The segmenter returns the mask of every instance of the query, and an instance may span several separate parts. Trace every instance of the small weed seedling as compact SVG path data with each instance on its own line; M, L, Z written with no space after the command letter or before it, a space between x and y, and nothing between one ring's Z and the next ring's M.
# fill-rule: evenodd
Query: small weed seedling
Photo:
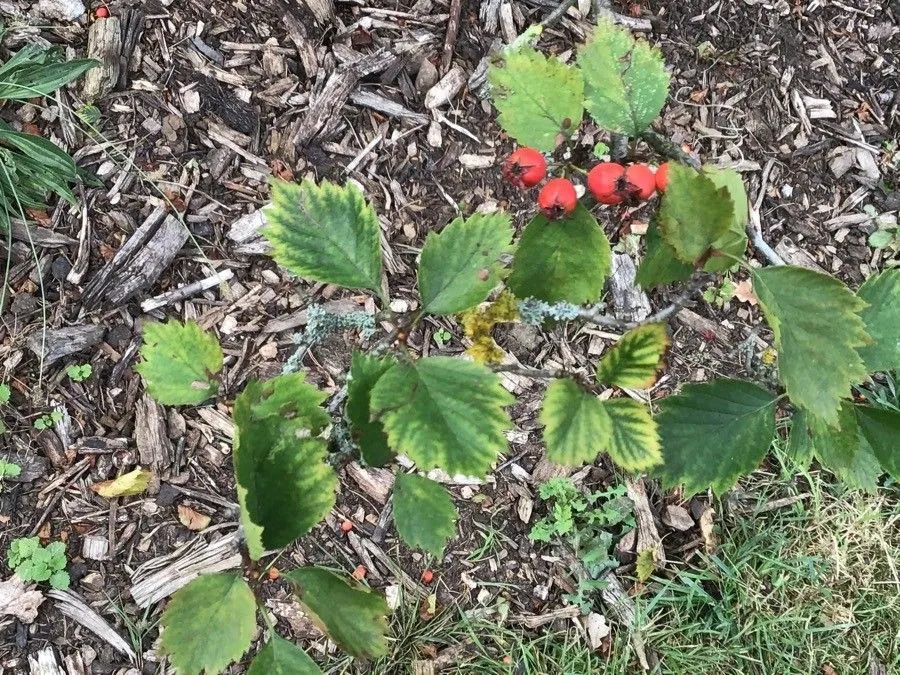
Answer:
M568 601L578 605L584 613L589 612L593 604L592 593L606 586L601 577L619 564L611 554L615 542L634 527L631 501L625 496L625 486L615 486L601 492L584 493L567 478L553 478L539 487L539 496L550 504L549 514L534 524L529 536L535 541L568 545L584 568L585 575L579 577L575 595L565 596Z
M41 545L38 537L14 539L10 545L7 556L8 565L24 582L48 582L55 589L68 589L70 582L69 574L66 570L66 545L59 541L53 542L45 547Z
M444 329L438 329L433 335L433 339L438 348L444 348L450 341L452 337L451 333Z
M712 285L703 291L702 296L705 301L720 308L730 301L734 294L735 286L730 277L725 277L719 285Z
M13 462L4 459L0 459L0 489L2 489L2 485L5 478L13 478L18 477L21 473L21 466Z
M90 377L92 373L92 366L89 364L73 364L67 368L66 372L68 377L75 382L80 382L84 381Z
M54 411L40 415L33 423L33 427L38 430L43 430L52 428L52 427L63 419L63 415L61 411L55 410Z

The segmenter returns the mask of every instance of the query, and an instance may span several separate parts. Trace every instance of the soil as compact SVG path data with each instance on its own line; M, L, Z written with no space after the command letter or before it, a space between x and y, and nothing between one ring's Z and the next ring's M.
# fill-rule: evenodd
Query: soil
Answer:
M0 340L4 379L13 388L0 454L27 467L20 480L6 481L0 493L0 550L16 537L34 535L67 542L73 589L122 635L130 623L154 622L165 602L143 609L131 597L135 570L195 540L214 541L237 527L227 405L250 378L276 375L295 348L291 336L305 324L304 306L323 301L367 308L366 299L325 285L301 283L246 243L228 237L232 224L267 203L269 177L356 180L382 218L392 298L415 303L415 260L427 232L486 204L506 208L522 226L533 206L499 177L497 165L513 145L496 126L491 107L467 87L442 108L441 142L428 142L432 116L415 86L419 54L440 63L449 6L439 0L337 2L335 19L317 25L303 3L175 0L143 3L121 0L108 4L113 17L141 11L146 21L123 86L99 101L98 135L76 128L70 140L59 107L5 106L0 114L15 127L31 123L66 146L103 184L80 191L91 232L83 234L82 206L61 205L35 216L34 245L15 235ZM900 139L900 9L895 2L706 2L688 0L613 7L652 24L643 35L661 48L673 74L669 101L656 129L708 162L734 166L744 175L752 202L761 188L760 214L766 241L855 285L888 262L889 253L867 246L872 220L852 217L870 205L878 214L900 209L897 144ZM461 509L457 536L439 563L405 549L389 526L378 545L416 583L426 566L435 569L438 606L486 607L501 593L517 615L537 615L560 607L572 573L553 550L528 540L529 525L544 513L535 486L559 470L543 460L537 413L544 384L527 380L519 388L508 454L484 484L447 484ZM219 336L227 358L221 403L155 412L164 433L157 481L147 495L108 502L88 487L146 461L135 436L144 388L133 368L142 323L165 317L196 320ZM772 340L754 305L731 298L721 306L700 301L674 321L668 369L649 397L664 397L682 382L759 372L758 356ZM92 672L163 672L152 650L157 631L148 629L134 664L45 601L34 625L0 617L0 666L24 673L28 656L51 644L63 656L93 650ZM157 206L182 216L192 236L158 277L123 302L85 306L84 290ZM279 559L279 569L314 561L351 571L364 561L339 525L348 518L361 539L373 536L385 505L349 476L345 458L338 458L342 487L334 514ZM353 49L367 55L380 47L399 55L388 69L363 77L351 91L379 94L424 117L407 122L351 101L338 107L325 130L297 149L288 141L321 88ZM498 331L497 342L526 365L584 365L610 343L600 330L516 326ZM471 74L499 32L477 2L466 0L452 63ZM350 334L313 348L303 362L313 382L331 393L339 391L356 336ZM27 341L49 330L100 325L103 334L84 349L43 365ZM44 39L83 55L90 17L67 23L11 21L11 40ZM457 355L464 349L460 328L450 319L429 319L408 340L415 350ZM228 269L235 275L228 283L145 313L140 302ZM571 16L545 31L540 47L566 57L589 23ZM659 521L672 561L689 557L703 542L698 528L674 535ZM611 466L600 460L576 477L588 489L613 482ZM545 15L543 3L511 2L517 31ZM301 640L323 643L322 637L275 609L280 628ZM402 583L395 571L376 561L367 581L382 590ZM303 26L318 70L308 73L288 16ZM179 505L209 516L212 525L198 534L178 520ZM37 431L32 421L52 409L64 413L62 429ZM617 214L602 212L601 221L615 243L627 247ZM264 592L281 610L290 598L284 581L271 581ZM98 538L109 543L108 559L85 558L84 544ZM89 362L93 374L83 383L66 377L67 366ZM654 515L680 497L650 490ZM84 278L73 284L65 277L87 255ZM649 217L645 207L629 213L631 231ZM583 137L584 155L600 137L588 124ZM29 5L4 1L0 6L32 17ZM651 292L654 307L665 305L673 291ZM441 348L432 339L439 328L454 336ZM621 578L629 585L631 554L625 551ZM697 516L705 500L684 504ZM473 168L472 156L486 159L487 168ZM65 96L77 108L78 88Z

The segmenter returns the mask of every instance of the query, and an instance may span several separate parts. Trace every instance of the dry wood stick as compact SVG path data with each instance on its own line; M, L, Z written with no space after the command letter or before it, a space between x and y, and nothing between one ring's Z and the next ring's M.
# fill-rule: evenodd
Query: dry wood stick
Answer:
M452 61L460 23L462 2L459 0L451 0L449 16L439 71L441 76L444 76L449 70Z

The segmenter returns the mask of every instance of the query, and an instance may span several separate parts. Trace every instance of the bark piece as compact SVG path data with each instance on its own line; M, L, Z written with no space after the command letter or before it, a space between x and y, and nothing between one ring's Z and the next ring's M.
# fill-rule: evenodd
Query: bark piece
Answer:
M382 504L386 503L393 489L394 477L393 473L387 469L363 467L356 462L351 462L346 467L347 473L368 496Z
M104 326L90 325L49 329L45 332L38 330L28 337L27 346L33 353L39 357L43 354L43 360L47 366L65 357L89 348L99 343L104 338L105 330Z
M141 465L150 467L153 472L153 476L148 490L152 495L158 492L161 472L169 468L172 461L172 445L167 432L166 417L164 408L145 393L136 403L135 438Z
M114 649L128 658L134 663L136 659L136 654L127 641L112 628L100 615L83 601L78 594L70 590L50 590L47 595L54 600L56 608L63 614L71 618L102 639Z
M612 272L608 283L612 297L614 314L618 320L629 322L641 321L651 314L652 310L648 296L643 290L636 285L636 266L629 255L614 253L612 257Z
M776 253L788 264L802 267L824 273L825 271L816 261L814 257L808 252L800 247L789 237L783 237L775 246Z
M459 93L466 81L466 76L464 71L459 66L455 66L434 85L430 88L426 94L424 103L426 108L431 109L437 108L448 103Z
M94 535L87 535L83 537L82 548L82 556L88 560L103 561L109 559L109 541L107 537Z
M122 63L122 31L119 18L111 16L97 19L91 23L88 34L87 57L98 60L100 64L85 73L82 95L86 101L93 102L99 100L111 92L118 85Z
M636 554L640 555L644 550L651 549L657 569L662 569L666 563L665 552L651 511L644 484L642 479L627 480L627 493L632 502L637 525L637 531Z
M86 286L82 300L85 309L93 309L102 304L119 305L155 283L188 239L188 230L175 216L166 216L163 208L157 208L140 226L101 271Z
M0 583L0 616L12 616L27 624L32 623L37 617L39 605L44 601L44 595L39 590L27 590L25 582L15 574L8 579Z
M689 513L685 508L677 505L667 505L664 511L661 520L667 526L679 531L685 531L689 530L694 526L694 522Z

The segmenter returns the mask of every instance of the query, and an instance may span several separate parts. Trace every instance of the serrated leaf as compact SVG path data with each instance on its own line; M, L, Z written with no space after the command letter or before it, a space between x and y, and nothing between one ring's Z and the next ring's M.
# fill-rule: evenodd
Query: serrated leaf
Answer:
M857 296L869 304L860 313L867 331L873 340L871 344L860 347L858 351L870 372L886 370L900 370L900 269L891 269L869 277L857 291Z
M203 673L220 673L231 663L241 658L250 646L256 627L256 603L252 590L242 578L233 574L221 573L200 576L176 592L169 601L160 622L164 629L159 642L161 652L169 655L172 663L179 675L199 675Z
M657 371L660 367L662 358L670 342L665 323L652 323L634 328L623 335L620 339L603 357L598 364L596 374L598 382L609 385L642 389L651 386L656 380Z
M440 559L447 543L456 533L455 525L458 514L450 496L442 486L434 481L418 475L399 473L395 480L393 496L394 516L397 532L406 544L425 551Z
M610 436L606 445L606 450L615 464L627 471L642 471L659 464L662 459L661 445L656 422L651 415L647 406L628 398L614 398L603 402L604 410L610 419Z
M787 450L788 456L800 467L807 468L812 460L814 455L814 450L808 428L807 414L803 409L798 409L793 413L790 435Z
M582 122L584 103L584 87L580 71L565 64L555 57L547 57L532 48L505 51L502 64L491 66L487 76L492 87L493 102L498 111L498 124L520 144L546 152L554 150L562 139L571 135Z
M713 249L724 252L734 257L740 258L746 253L747 241L746 227L749 216L749 205L745 187L741 176L735 170L709 166L704 166L704 174L718 187L727 189L732 201L733 210L731 223L727 231L712 244ZM710 272L721 272L727 270L736 264L733 259L725 256L712 256L704 266L704 270Z
M570 379L556 379L548 387L540 415L548 458L554 462L571 466L592 462L600 452L607 451L616 464L627 471L640 471L658 463L660 459L660 445L655 423L646 407L628 399L620 398L603 401Z
M657 218L652 218L645 236L645 253L637 270L636 283L646 290L658 286L686 280L690 278L693 272L693 267L677 259L674 249L664 241L660 232Z
M656 418L662 442L663 464L659 471L666 486L684 485L686 494L694 494L711 487L716 494L722 494L733 485L740 476L754 470L765 455L775 437L774 410L778 399L767 391L749 382L723 379L699 384L686 384L679 394L667 397L660 402L661 411Z
M153 475L152 471L145 469L138 468L130 472L121 475L111 480L97 482L90 486L93 491L99 495L108 499L124 496L131 496L141 494L146 490Z
M896 479L900 481L900 412L866 406L856 405L854 407L859 429L884 470Z
M653 548L646 548L639 553L636 560L636 566L635 573L638 581L642 583L648 580L656 569L656 562Z
M792 401L829 424L836 424L841 400L849 396L851 386L864 380L868 373L857 351L869 339L859 312L865 305L837 279L809 269L790 266L776 266L753 271L753 286L766 319L773 331L778 352L780 377Z
M511 425L509 417L504 408L514 400L502 387L496 374L478 364L448 357L429 357L420 359L413 364L401 363L394 366L378 380L371 394L371 409L383 422L392 449L410 456L423 471L440 467L451 475L484 476L497 456L508 447L503 431Z
M69 573L64 570L57 570L50 575L48 581L52 588L59 590L65 590L69 588L71 582Z
M845 401L841 406L836 426L830 424L824 420L813 415L808 415L808 428L817 459L850 487L873 492L877 489L877 480L882 472L880 464L866 441L861 435L853 405Z
M264 549L282 548L306 533L330 511L334 504L338 479L327 462L327 447L324 440L310 435L319 432L328 418L319 406L325 395L306 383L301 374L289 374L263 382L251 381L236 400L234 406L235 433L233 457L241 514L251 558L259 559Z
M667 98L669 81L661 53L644 41L634 39L628 30L615 27L611 22L604 20L597 27L593 35L578 52L577 63L584 77L585 107L600 127L612 132L635 136L644 131L659 114Z
M507 287L519 298L534 298L552 303L563 301L578 304L596 301L602 293L603 285L611 270L611 254L609 242L594 216L580 203L569 217L552 221L542 214L538 214L528 223L517 246Z
M501 255L508 252L513 234L510 216L501 212L490 214L475 214L466 219L457 218L439 233L431 231L428 235L419 261L418 279L422 303L422 312L443 315L462 312L484 301L490 292L501 280L503 266L500 260Z
M314 567L303 567L284 575L295 584L297 596L310 618L336 643L346 651L357 658L372 658L384 655L388 647L385 637L388 628L386 619L389 609L384 599L379 595L363 588L353 588L341 577L325 569Z
M261 231L272 244L274 260L304 279L320 281L346 287L369 289L380 295L382 266L380 243L380 228L376 214L359 190L351 184L339 186L326 180L317 185L309 179L298 184L275 181L272 186L272 205L265 210L269 225Z
M680 261L693 265L712 248L729 229L734 219L734 205L727 188L717 186L710 178L688 166L672 162L669 169L669 183L662 198L658 219L662 237L672 248Z
M215 395L219 384L217 377L223 366L223 355L218 342L214 336L204 331L194 322L181 323L176 321L164 323L148 323L143 330L143 344L140 351L143 361L134 368L144 379L148 392L158 402L167 405L181 405L198 404Z
M323 675L323 671L318 666L307 654L304 650L278 635L274 634L264 648L256 655L251 664L247 675Z
M393 366L394 360L390 358L379 358L354 351L352 357L346 407L346 412L354 442L358 445L363 460L370 466L381 467L392 459L393 453L389 447L387 436L380 421L371 419L370 397L373 388L381 376Z

